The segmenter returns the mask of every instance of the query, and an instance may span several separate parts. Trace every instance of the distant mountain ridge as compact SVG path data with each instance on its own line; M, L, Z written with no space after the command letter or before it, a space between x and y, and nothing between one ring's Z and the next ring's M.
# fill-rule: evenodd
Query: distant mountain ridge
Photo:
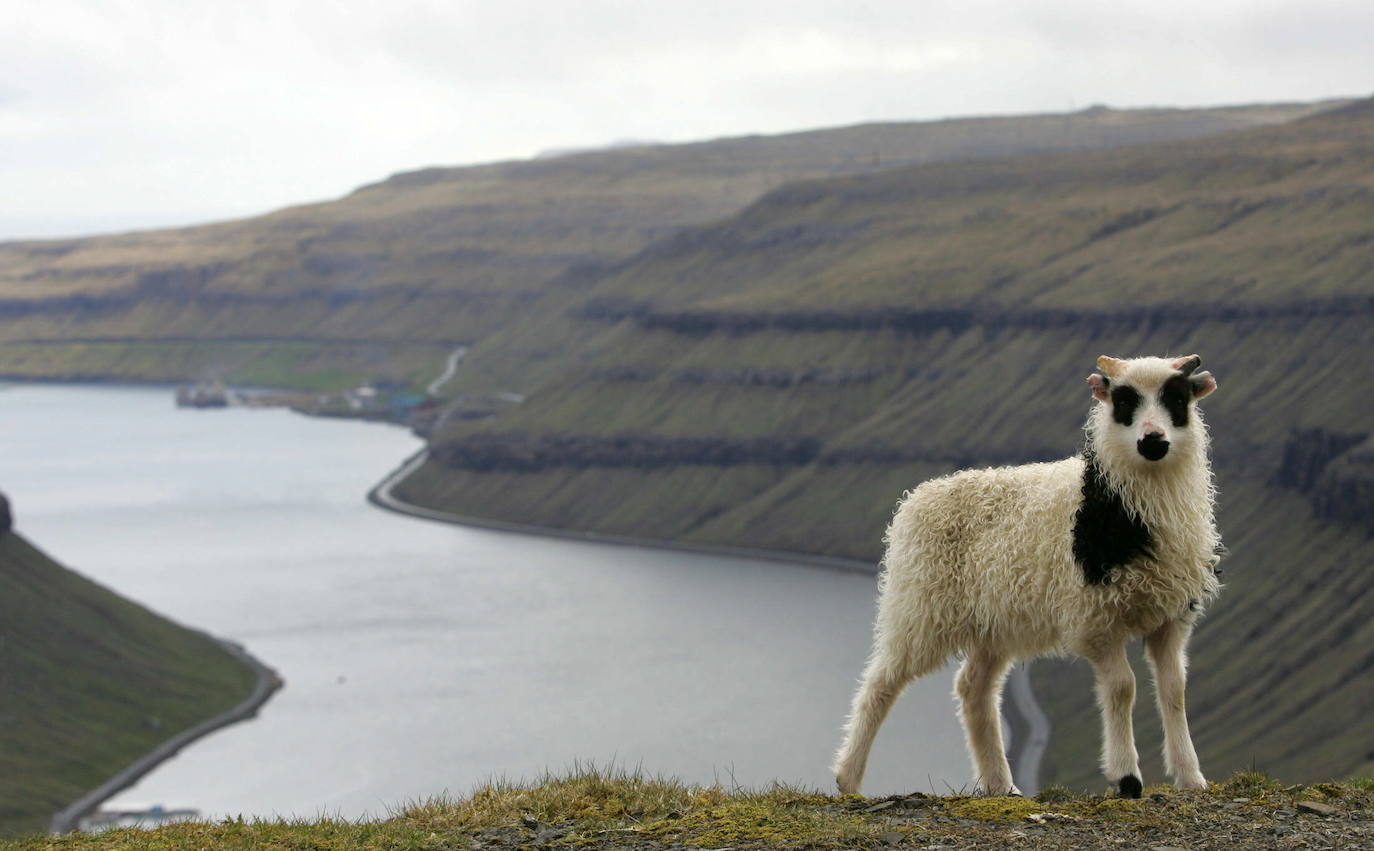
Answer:
M337 387L372 376L419 385L454 343L474 343L533 317L555 315L580 301L590 282L659 238L734 213L770 190L793 181L881 171L905 164L991 157L1024 151L1084 150L1166 139L1188 138L1289 121L1345 102L1184 110L1092 110L1070 114L861 125L777 135L580 153L549 159L403 172L331 202L295 207L260 217L197 227L77 239L0 243L0 376L176 381L210 371L234 381ZM268 345L283 338L302 340L303 345Z

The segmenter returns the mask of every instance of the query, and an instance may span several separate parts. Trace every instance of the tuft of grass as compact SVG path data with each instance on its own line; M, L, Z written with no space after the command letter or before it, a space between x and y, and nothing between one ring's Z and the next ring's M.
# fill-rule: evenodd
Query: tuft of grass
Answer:
M1277 792L1283 788L1281 784L1270 777L1265 772L1254 770L1246 770L1238 772L1222 784L1223 789L1229 794L1247 797L1261 797L1267 794Z
M715 848L745 844L786 845L847 845L876 835L884 829L866 821L860 813L832 808L830 798L781 786L767 791L736 793L708 803L707 799L717 797L709 792L703 795L701 803L678 815L674 814L643 826L641 833L668 842Z
M1074 793L1066 787L1061 785L1052 785L1044 788L1035 796L1035 800L1044 803L1057 803L1066 802L1075 799Z
M671 778L645 776L641 771L578 764L566 775L545 774L532 784L496 778L475 789L469 797L456 801L441 796L403 808L394 818L416 828L437 831L520 824L525 817L548 823L574 819L589 829L598 830L624 823L662 819L701 804L716 804L726 799L726 792L716 787L702 789L686 786Z
M1030 799L1018 797L985 797L959 796L949 800L947 807L950 814L956 817L975 819L980 821L1009 823L1025 821L1027 817L1034 813L1041 813L1047 810L1045 803L1037 799Z
M703 787L684 785L673 779L591 764L561 776L547 773L532 785L497 779L478 787L468 798L456 801L440 797L404 808L393 819L413 829L438 835L541 824L558 832L564 844L587 844L618 834L707 847L749 843L841 844L872 836L880 831L854 812L834 806L838 799L780 784L762 790L726 789L719 785Z
M1328 799L1339 799L1345 796L1347 791L1342 785L1336 783L1325 782L1313 784L1307 787L1308 792L1314 791Z

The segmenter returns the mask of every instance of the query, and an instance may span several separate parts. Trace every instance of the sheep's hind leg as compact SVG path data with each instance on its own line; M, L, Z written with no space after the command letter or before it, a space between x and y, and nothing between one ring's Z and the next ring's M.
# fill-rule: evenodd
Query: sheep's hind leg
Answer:
M897 641L885 641L881 642L867 665L859 688L855 695L847 723L845 740L836 757L833 768L839 791L844 794L859 794L870 750L879 728L899 695L912 680L938 669L944 658L928 658L935 654L924 654Z
M1020 795L1014 784L1003 741L1000 708L1003 684L1010 667L1010 658L980 648L968 654L956 677L956 695L959 701L959 714L965 729L967 744L975 771L977 784L988 795Z
M1132 724L1132 715L1136 685L1135 677L1126 654L1125 643L1121 642L1104 648L1089 657L1096 670L1097 680L1097 696L1102 715L1103 731L1102 769L1109 780L1117 784L1121 797L1139 798L1143 788Z
M1191 738L1185 709L1186 645L1192 630L1191 625L1178 621L1171 621L1145 638L1148 658L1154 673L1158 709L1160 713L1164 736L1164 757L1166 768L1181 789L1202 790L1207 788Z

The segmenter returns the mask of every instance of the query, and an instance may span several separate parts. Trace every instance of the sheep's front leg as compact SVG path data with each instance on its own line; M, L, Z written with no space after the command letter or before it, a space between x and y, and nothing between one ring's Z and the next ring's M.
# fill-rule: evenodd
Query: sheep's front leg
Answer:
M1164 757L1166 768L1180 789L1205 790L1208 784L1200 770L1199 762L1190 735L1185 706L1186 662L1186 645L1193 627L1181 621L1171 621L1146 637L1145 643L1155 682L1157 701L1164 733Z
M1001 692L1011 662L1005 657L981 649L969 653L959 671L956 680L956 691L960 706L960 716L966 732L967 743L974 766L977 784L988 795L1019 795L1019 791L1014 785L1003 742L1000 712Z
M1109 780L1117 784L1122 797L1139 798L1143 789L1133 733L1132 716L1136 684L1123 642L1106 647L1089 657L1096 670L1098 702L1102 713L1103 735L1102 769Z

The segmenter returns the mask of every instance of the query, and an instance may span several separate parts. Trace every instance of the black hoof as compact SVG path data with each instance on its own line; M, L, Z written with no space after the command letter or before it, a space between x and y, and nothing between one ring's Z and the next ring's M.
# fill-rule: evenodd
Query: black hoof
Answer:
M1143 787L1141 781L1133 775L1127 775L1119 780L1119 793L1121 798L1129 798L1140 799Z

